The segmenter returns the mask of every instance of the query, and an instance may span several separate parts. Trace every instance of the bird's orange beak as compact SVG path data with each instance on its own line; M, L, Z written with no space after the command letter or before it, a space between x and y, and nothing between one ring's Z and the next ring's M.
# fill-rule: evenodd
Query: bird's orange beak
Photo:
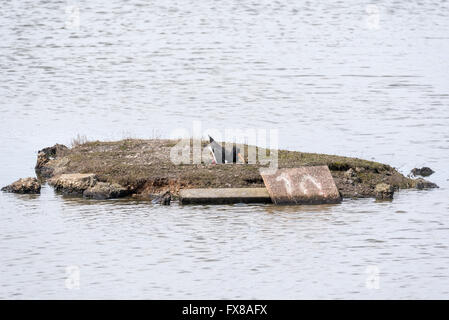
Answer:
M245 163L245 161L241 154L239 153L238 152L238 156L240 160L244 163Z

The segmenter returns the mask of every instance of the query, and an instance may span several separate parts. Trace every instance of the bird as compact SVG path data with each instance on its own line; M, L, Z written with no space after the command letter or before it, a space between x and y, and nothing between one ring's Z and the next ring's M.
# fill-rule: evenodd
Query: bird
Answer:
M232 150L227 150L218 143L210 136L209 137L210 143L208 146L213 156L214 162L216 164L221 163L219 164L230 163L236 163L238 162L237 157L244 163L245 162L240 152L240 149L233 145Z

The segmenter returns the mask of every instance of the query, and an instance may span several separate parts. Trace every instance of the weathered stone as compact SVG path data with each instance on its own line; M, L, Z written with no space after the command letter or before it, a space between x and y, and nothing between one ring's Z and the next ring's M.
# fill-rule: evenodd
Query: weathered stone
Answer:
M69 162L69 159L65 157L61 157L63 158L57 158L49 161L46 165L41 168L39 172L37 170L36 173L39 179L49 179L58 175L63 174L66 167Z
M55 173L55 164L51 165L47 165L50 161L55 160L58 156L62 156L67 153L68 149L65 145L57 144L52 147L48 147L43 149L38 152L37 161L35 167L35 171L38 176L46 179L52 177Z
M347 170L344 174L346 178L352 178L356 176L356 172L351 168L348 170Z
M415 180L415 184L416 188L421 190L424 189L439 188L437 184L428 181L422 178L419 178Z
M381 184L377 184L375 188L375 196L377 200L389 200L393 199L394 190L393 186L390 185L385 183L379 183Z
M95 174L63 174L53 178L48 181L50 185L54 187L56 191L61 192L68 195L82 195L85 190L89 188L94 186L97 182L97 178Z
M432 175L434 172L431 168L427 167L423 167L421 168L415 168L411 170L411 175L415 176L419 176L426 177Z
M271 199L266 188L215 188L213 189L181 189L179 195L181 204L221 204L244 203L271 203Z
M362 167L356 167L355 170L357 173L361 173L366 171L366 169Z
M120 185L115 183L112 184L104 182L97 182L95 185L88 188L83 192L83 197L88 198L99 200L111 199L123 197L128 194L128 190Z
M344 173L344 177L347 179L348 183L353 184L356 182L361 182L361 180L358 176L356 172L356 171L351 168Z
M1 189L2 191L7 192L25 194L40 194L41 186L41 185L36 178L23 178Z

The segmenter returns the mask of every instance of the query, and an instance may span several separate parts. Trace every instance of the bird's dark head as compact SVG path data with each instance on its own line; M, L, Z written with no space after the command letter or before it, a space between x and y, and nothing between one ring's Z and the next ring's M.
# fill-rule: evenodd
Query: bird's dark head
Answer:
M214 140L209 134L209 139L211 144Z

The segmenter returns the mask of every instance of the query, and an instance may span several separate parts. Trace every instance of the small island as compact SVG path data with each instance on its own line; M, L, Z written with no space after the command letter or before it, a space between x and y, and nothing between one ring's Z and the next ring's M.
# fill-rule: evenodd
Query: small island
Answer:
M144 140L138 139L126 139L121 141L107 142L96 141L76 144L71 148L58 144L39 151L35 169L39 183L48 182L57 191L67 195L82 196L86 198L99 199L121 198L126 196L141 199L153 199L158 196L169 194L174 198L178 197L180 189L201 188L260 188L265 186L259 171L261 164L221 164L213 165L209 163L175 165L170 159L170 149L179 142L175 140L157 139ZM343 198L355 198L378 197L379 186L391 191L414 188L418 189L435 188L437 185L422 178L413 179L405 176L389 165L361 159L341 156L283 150L278 150L278 168L324 165L328 166L339 192ZM207 145L208 141L201 141L202 148ZM243 154L247 154L248 145L245 145Z

